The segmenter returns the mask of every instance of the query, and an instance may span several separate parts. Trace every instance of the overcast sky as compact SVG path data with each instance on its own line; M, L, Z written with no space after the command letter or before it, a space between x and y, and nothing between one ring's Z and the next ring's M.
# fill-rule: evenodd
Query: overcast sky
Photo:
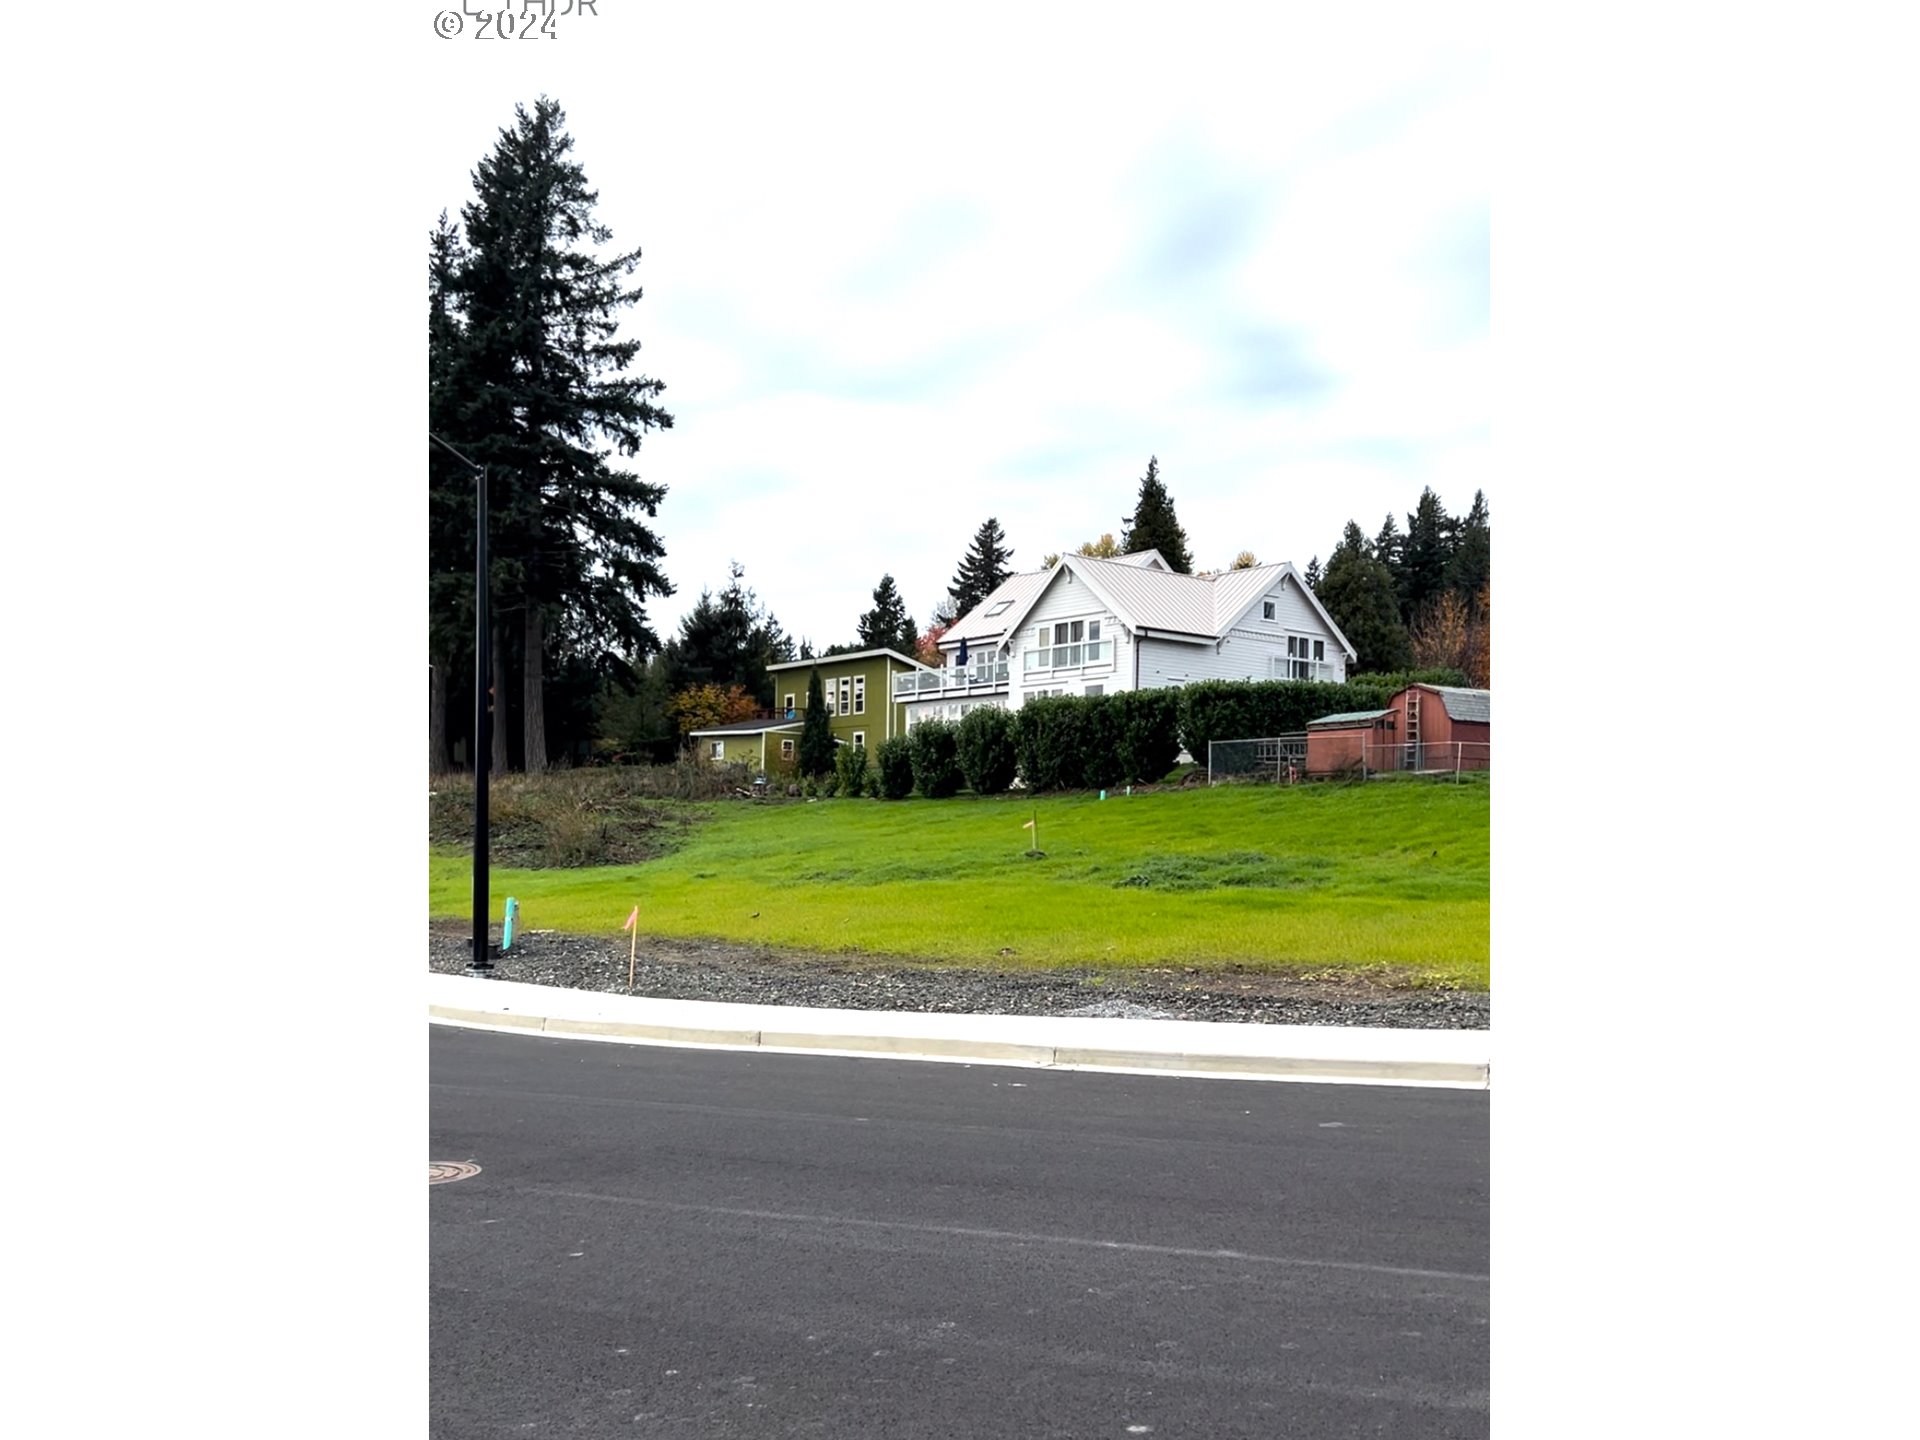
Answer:
M436 125L421 139L420 255L434 216L471 198L470 172L514 110L544 92L559 100L617 246L643 248L643 298L626 321L676 423L646 440L637 468L670 491L657 520L677 594L648 608L663 640L704 588L721 589L732 559L790 632L821 645L849 639L880 575L890 571L923 626L982 519L998 516L1022 568L1109 530L1118 536L1150 454L1156 455L1199 568L1223 567L1244 547L1264 561L1325 559L1351 517L1370 535L1431 485L1456 514L1487 484L1489 170L1484 33L1457 13L1350 21L1244 7L1076 10L1072 17L970 6L936 22L844 6L640 15L629 0L601 0L600 14L563 17L551 42L443 42L435 52Z

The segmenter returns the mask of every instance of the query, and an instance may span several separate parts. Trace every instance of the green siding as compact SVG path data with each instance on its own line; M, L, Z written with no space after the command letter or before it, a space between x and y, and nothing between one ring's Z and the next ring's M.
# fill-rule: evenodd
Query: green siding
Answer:
M858 658L832 657L773 673L775 706L782 709L788 694L793 694L795 719L804 719L810 671L817 667L824 691L837 697L839 681L846 679L850 703L856 678L865 678L863 713L831 713L830 727L837 741L850 744L855 733L864 731L866 747L871 751L890 735L904 734L906 705L890 701L891 676L910 669L902 662L883 655ZM836 700L829 700L829 712L837 708Z

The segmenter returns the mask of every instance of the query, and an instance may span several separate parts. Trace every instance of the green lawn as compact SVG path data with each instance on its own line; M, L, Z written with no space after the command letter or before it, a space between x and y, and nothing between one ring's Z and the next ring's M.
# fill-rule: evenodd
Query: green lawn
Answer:
M1408 780L1282 788L1249 786L1125 796L823 802L810 804L686 806L704 817L674 852L643 864L579 869L493 869L494 918L510 893L519 901L521 926L613 934L637 902L644 934L711 937L822 951L859 951L1018 967L1251 964L1267 968L1393 968L1432 982L1486 988L1489 945L1489 785L1483 778L1463 784ZM430 855L430 905L434 917L464 917L470 898L470 859L438 847ZM1025 859L1026 822L1037 808L1044 859Z

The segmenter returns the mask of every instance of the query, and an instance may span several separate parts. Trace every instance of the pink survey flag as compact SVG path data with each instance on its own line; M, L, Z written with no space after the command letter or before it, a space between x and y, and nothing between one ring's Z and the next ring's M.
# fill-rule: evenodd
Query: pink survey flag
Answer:
M623 931L634 927L637 921L637 904L620 927Z

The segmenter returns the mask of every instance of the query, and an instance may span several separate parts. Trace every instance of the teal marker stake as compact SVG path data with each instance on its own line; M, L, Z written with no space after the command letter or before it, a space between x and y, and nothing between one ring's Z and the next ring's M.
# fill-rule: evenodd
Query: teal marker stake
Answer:
M1099 797L1100 801L1104 801L1107 797L1106 792L1103 788L1099 793Z
M509 896L505 903L503 927L503 935L501 949L504 955L510 947L514 921L517 910L517 902L514 898Z

